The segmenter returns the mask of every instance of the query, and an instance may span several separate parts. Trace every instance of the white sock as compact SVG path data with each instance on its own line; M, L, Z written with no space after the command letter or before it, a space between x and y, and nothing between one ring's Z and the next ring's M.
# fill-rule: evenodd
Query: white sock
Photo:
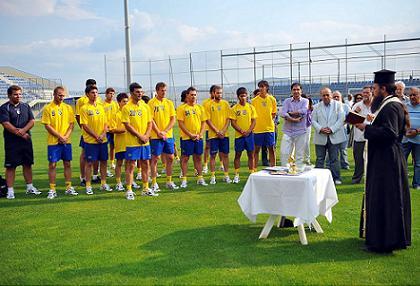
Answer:
M11 187L6 188L8 189L8 193L14 193L14 189L15 188Z
M29 184L27 184L27 190L29 190L33 188L33 184L31 183Z

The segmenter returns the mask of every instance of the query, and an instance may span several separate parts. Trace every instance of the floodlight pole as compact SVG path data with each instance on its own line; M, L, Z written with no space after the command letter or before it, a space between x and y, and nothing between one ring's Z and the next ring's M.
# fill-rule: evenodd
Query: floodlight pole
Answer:
M126 58L126 73L127 87L130 85L131 81L131 57L130 30L129 21L128 4L128 0L124 0L125 22L125 38Z

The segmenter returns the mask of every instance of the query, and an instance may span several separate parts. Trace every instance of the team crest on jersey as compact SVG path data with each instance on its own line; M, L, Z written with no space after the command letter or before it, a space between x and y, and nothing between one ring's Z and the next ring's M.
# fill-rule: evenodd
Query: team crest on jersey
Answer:
M242 110L242 115L247 115L247 111L246 110Z
M190 111L188 110L185 111L185 116L189 116L190 115Z
M98 110L96 110L96 114L99 115L100 113L100 111Z
M60 117L63 113L61 109L58 110L58 115L60 115Z
M263 101L262 104L263 107L266 107L267 106L267 102L265 101Z
M220 111L221 111L221 106L217 106L217 110Z
M142 111L140 110L138 110L137 113L138 116L142 116Z
M56 111L52 110L51 115L54 116L55 116L55 112Z

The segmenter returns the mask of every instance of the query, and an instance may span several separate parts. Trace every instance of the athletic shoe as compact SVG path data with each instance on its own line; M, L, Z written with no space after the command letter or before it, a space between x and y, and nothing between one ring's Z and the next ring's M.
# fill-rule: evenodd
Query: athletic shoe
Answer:
M173 182L167 182L166 184L166 188L170 189L171 190L176 190L180 188Z
M230 183L232 183L232 181L229 176L225 176L223 179L223 181L229 184Z
M111 192L113 189L107 184L103 184L105 185L101 185L100 190L103 191Z
M133 181L132 186L133 189L139 189L142 187L140 185Z
M233 184L234 183L236 184L240 182L240 178L239 175L235 175L233 180Z
M57 197L57 193L55 191L51 190L48 192L48 194L47 198L49 199L53 199Z
M65 194L75 196L79 194L73 189L75 188L71 187L69 189L65 191Z
M111 178L112 176L113 178L114 174L111 174L113 173L109 170L107 170L107 177Z
M156 194L152 189L148 188L149 189L144 189L141 194L143 196L151 196L156 197L160 195L158 194Z
M129 200L135 200L135 193L131 191L127 192L126 193L126 199Z
M94 194L91 185L90 187L86 187L86 194L89 195L93 195Z
M37 188L33 187L29 189L27 189L26 194L32 194L37 195L41 194L41 193Z
M187 181L185 180L184 179L181 183L180 188L187 188Z
M197 184L203 186L207 186L209 185L205 182L204 178L200 178L202 179L197 180Z
M16 199L15 198L14 192L9 192L8 191L7 196L6 198L10 200L12 199Z
M86 185L86 180L84 179L83 178L80 182L80 186L85 187Z
M202 172L203 174L207 174L208 172L208 166L204 166Z
M116 166L114 163L112 164L111 165L111 169L115 170Z
M99 176L96 176L96 178L92 177L91 183L95 183L96 184L101 182L101 180Z
M116 185L115 187L116 191L122 191L120 192L125 191L125 189L122 183L121 182L117 184Z
M181 180L183 178L183 174L181 169L179 177Z
M142 177L141 173L138 173L135 179L139 181L143 180L142 179Z
M216 179L215 176L212 176L210 180L210 184L213 185L217 184L216 183Z
M155 192L155 193L160 191L160 189L158 183L155 183L152 187L153 192Z

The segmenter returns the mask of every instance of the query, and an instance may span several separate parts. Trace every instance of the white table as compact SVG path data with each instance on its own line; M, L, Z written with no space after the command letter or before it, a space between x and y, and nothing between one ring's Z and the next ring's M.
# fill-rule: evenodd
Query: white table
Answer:
M271 230L276 219L282 216L288 216L295 217L294 222L294 226L298 228L300 240L303 245L307 245L307 240L304 228L304 224L313 225L315 229L318 233L323 233L322 229L316 219L320 215L324 215L331 224L332 218L332 207L338 203L338 199L334 182L332 178L331 173L328 169L313 169L296 176L278 175L271 175L266 171L260 171L250 175L244 188L238 200L238 202L243 212L251 221L255 223L258 214L270 214L270 215L261 233L259 238L266 238Z

